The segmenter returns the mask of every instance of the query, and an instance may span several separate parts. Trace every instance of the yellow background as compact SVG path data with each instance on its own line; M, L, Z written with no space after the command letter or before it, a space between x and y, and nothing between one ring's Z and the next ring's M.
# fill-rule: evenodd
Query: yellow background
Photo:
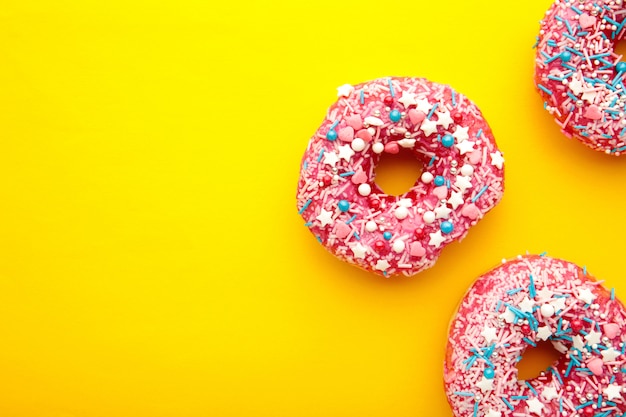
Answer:
M451 416L442 387L442 364L448 320L470 282L507 256L541 251L579 263L626 296L626 281L622 273L626 228L626 157L610 159L562 136L533 89L533 42L549 0L533 0L500 8L500 2L321 1L78 1L6 1L0 8L0 417L250 416L357 417ZM296 212L295 196L300 160L307 143L336 96L336 86L390 75L423 77L451 85L477 102L491 125L506 159L505 199L462 242L448 247L435 267L412 278L381 279L336 260L318 244Z

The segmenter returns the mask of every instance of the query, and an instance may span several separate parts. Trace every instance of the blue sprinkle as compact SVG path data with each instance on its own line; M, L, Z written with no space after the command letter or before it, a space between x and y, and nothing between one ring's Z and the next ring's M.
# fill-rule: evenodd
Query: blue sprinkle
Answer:
M447 188L451 188L451 183L449 179L448 180L447 178L446 183Z
M312 199L308 199L304 204L302 208L299 210L298 214L301 214L308 208L312 201Z
M579 15L583 13L583 12L576 7L575 6L571 6L571 9L578 14L579 14Z
M308 167L308 161L305 161L303 165L303 170L306 170Z
M526 386L532 391L534 395L538 395L537 391L534 388L528 381L525 381Z
M389 78L388 81L389 86L390 90L390 93L391 97L395 97L395 92L393 87L391 78Z
M538 346L536 344L536 343L529 339L530 338L525 337L521 340L523 340L528 344L534 347Z
M523 288L519 287L520 288L513 289L506 291L507 295L513 295L523 290Z
M558 81L562 81L563 79L564 78L554 76L552 75L548 75L547 78L551 80Z
M434 180L434 184L437 186L441 186L445 184L445 180L443 176L439 175L437 175Z
M304 224L305 227L309 227L312 226L313 222L308 222Z
M568 64L562 64L563 67L568 69L572 71L576 71L576 68Z
M387 231L383 233L383 238L388 241L389 240L392 238L392 233L388 231Z
M362 89L360 92L360 104L363 105L364 103L364 92Z
M568 91L567 93L568 97L572 99L573 101L577 101L578 99L578 97L577 97L570 92Z
M552 367L550 367L550 369L553 374L562 386L563 382L557 370Z
M472 204L473 203L488 189L488 185L485 185L471 200Z
M354 175L356 173L353 171L350 171L346 172L339 174L340 177L346 177Z
M546 65L554 61L559 58L562 55L558 54L553 55L555 56L549 57L545 60L544 59L544 64Z
M586 276L587 274L587 268L586 266L587 265L583 266L583 275Z
M456 107L456 93L453 89L451 92L451 99L453 107Z
M531 298L535 298L536 294L534 279L532 275L533 274L529 274L529 278L530 282L529 287L529 294Z
M528 398L528 396L524 395L514 395L516 396L511 396L511 399L516 400L527 400Z
M566 50L570 52L579 56L583 56L585 55L581 52L571 47L567 46L566 45Z
M473 413L473 417L477 417L479 404L478 402L475 402L474 405Z
M429 162L428 166L431 167L436 159L436 156L432 156Z
M338 209L342 212L347 212L350 208L350 203L346 200L340 200L337 205Z
M401 113L397 110L395 109L391 111L389 116L391 121L393 122L397 122L401 120Z
M582 409L588 406L593 404L593 402L589 401L575 407L576 410Z
M585 31L581 31L576 34L576 36L581 37L585 36L589 34L589 32Z
M441 142L444 147L449 148L453 146L454 142L454 138L452 135L448 134L444 135Z
M567 38L573 41L577 41L577 39L569 34L570 33L564 32L563 31L562 35Z
M564 22L567 28L569 33L572 35L574 35L574 31L570 24L568 20L565 20Z
M498 300L495 310L497 312L499 311L502 305L502 301L500 300Z
M565 377L568 378L572 368L573 368L574 364L574 361L570 361L566 370L564 374Z
M481 137L479 136L481 136L483 132L482 128L480 128L476 134L476 137L479 138Z
M449 221L443 221L440 226L441 232L444 234L451 234L454 229L453 223Z
M620 24L616 21L612 19L607 16L603 16L603 20L604 20L616 26L620 26Z
M474 395L474 393L469 392L455 391L453 394L455 395L467 397L473 397Z
M336 140L338 136L337 132L334 130L329 130L327 134L326 135L327 140L331 141L331 142Z
M508 401L507 400L505 397L501 397L502 400L505 404L510 410L514 410L514 408L512 404Z
M430 119L434 113L437 108L439 104L440 103L435 103L431 109L427 116L427 119L431 120Z
M318 164L321 160L325 151L323 150L325 149L321 149L320 153L317 159Z
M626 132L626 125L620 132L619 137L622 137Z
M550 38L547 42L548 46L553 47L557 47L558 45L555 40L551 39Z
M357 216L355 213L349 220L344 223L348 224L352 223L357 217Z
M615 288L613 288L611 289L610 298L611 300L615 300Z
M546 256L547 255L547 251L542 252L539 256L542 257Z
M563 414L563 397L560 397L559 400L559 413Z
M316 237L319 242L319 243L323 243L322 238L318 235L316 235Z
M537 84L538 88L540 89L549 95L553 95L553 92L541 84Z
M353 235L357 241L360 241L360 237L358 233L355 231L354 230Z
M338 120L334 122L333 123L330 128L330 130L334 130L339 123L339 120Z

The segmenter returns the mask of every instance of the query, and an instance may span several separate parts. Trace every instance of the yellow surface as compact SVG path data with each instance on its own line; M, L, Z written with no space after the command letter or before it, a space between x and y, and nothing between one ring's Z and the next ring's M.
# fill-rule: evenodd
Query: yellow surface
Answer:
M541 251L580 263L626 297L626 280L622 275L626 229L626 157L612 159L564 138L542 106L532 84L534 36L550 0L531 0L501 11L497 2L315 1L107 1L4 2L0 14L0 417L200 416L303 417L451 416L442 387L442 364L447 324L457 303L474 278L508 256ZM452 85L475 101L488 119L506 159L505 199L460 243L447 248L435 267L413 278L382 279L339 262L318 244L295 211L295 193L300 160L308 140L336 96L336 86L389 75L421 76Z

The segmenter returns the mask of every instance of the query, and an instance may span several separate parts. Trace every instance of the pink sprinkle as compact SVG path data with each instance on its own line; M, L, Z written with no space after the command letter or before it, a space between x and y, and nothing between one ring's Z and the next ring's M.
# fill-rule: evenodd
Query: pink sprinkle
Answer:
M349 235L351 230L349 224L348 226L345 222L339 221L335 223L335 227L334 232L337 236L338 238L343 239Z
M398 143L394 141L395 142L390 142L386 144L384 149L386 153L395 154L399 153L399 147Z
M425 247L424 249L421 243L422 242L416 241L411 244L410 249L410 254L411 256L420 257L424 256L426 252Z
M583 13L579 18L579 25L580 23L582 29L586 29L595 25L596 21L596 17L588 15L587 13Z
M355 131L357 131L362 128L362 120L360 115L358 114L354 114L352 115L347 117L346 121L348 125L348 126L352 127Z
M610 339L614 339L619 333L620 327L615 323L607 323L603 325L603 330L605 335Z
M448 195L448 188L445 186L441 186L434 188L432 192L439 200L445 199Z
M471 204L465 205L462 210L461 213L462 215L474 220L479 216L480 212L476 205L472 203Z
M587 363L587 366L592 373L597 376L601 376L603 373L603 360L597 357L596 357L592 359Z
M421 122L425 119L426 115L424 112L414 109L410 109L408 113L409 118L412 124L416 125Z
M353 184L361 184L366 182L368 178L366 174L361 167L360 165L357 169L357 170L353 176L352 176L351 180Z
M363 139L365 142L369 142L372 140L372 136L370 132L366 129L362 129L357 132L356 137Z
M594 120L598 120L602 118L602 115L600 110L598 106L594 105L590 105L587 109L584 115L584 117Z
M354 138L354 130L352 127L348 126L338 131L338 136L341 141L347 142L351 142Z

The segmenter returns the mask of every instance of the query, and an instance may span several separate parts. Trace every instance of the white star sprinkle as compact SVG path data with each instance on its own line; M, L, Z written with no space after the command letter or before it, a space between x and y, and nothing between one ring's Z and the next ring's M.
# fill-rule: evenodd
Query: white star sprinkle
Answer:
M345 84L337 88L338 96L339 97L349 97L354 90L353 86L349 84Z
M526 401L527 403L529 412L536 413L534 414L540 415L542 414L542 410L544 406L538 398L535 397L531 399Z
M490 153L491 160L491 164L499 169L502 169L504 161L504 159L500 151L495 151L497 152Z
M454 191L451 194L450 198L448 198L447 202L456 210L458 206L462 205L464 202L464 200L462 196L462 192L458 192Z
M490 408L488 412L485 415L485 417L501 417L502 413L499 411L494 410Z
M499 317L503 319L508 323L513 323L516 319L516 317L514 313L508 308L506 308L505 312L501 314L500 315Z
M343 146L339 146L339 159L343 159L349 162L351 158L355 153L352 149L350 145L341 145Z
M428 114L432 107L433 106L429 103L427 99L418 99L416 103L417 105L417 110L418 110L426 114Z
M582 82L580 80L576 79L569 83L569 86L570 90L575 94L573 95L578 95L582 92L583 86Z
M536 291L536 294L539 301L544 301L552 298L552 297L554 293L546 287L545 286L541 289Z
M445 205L441 205L434 209L435 214L437 219L443 218L444 219L448 219L452 210L450 209Z
M463 155L469 152L475 151L474 150L474 146L475 142L467 140L461 142L456 144L455 146L459 151L460 154Z
M454 123L453 122L452 118L450 117L450 113L446 110L445 112L441 112L437 111L434 113L437 115L438 119L436 122L437 124L442 126L446 129L448 129L450 124Z
M611 348L601 351L601 353L603 357L603 361L606 362L613 362L620 354L620 352L611 347Z
M579 289L578 294L578 298L587 304L590 304L595 300L596 296L592 293L590 289L586 288L582 288L584 289Z
M454 186L458 189L463 193L469 188L473 187L472 186L470 177L466 176L457 175L456 178L456 182L455 180Z
M552 334L552 331L551 331L549 326L541 326L543 327L539 327L537 331L537 337L544 341L548 339Z
M469 139L469 137L468 133L469 127L465 127L457 126L452 136L456 138L459 143L465 141L463 140Z
M425 136L429 136L435 132L437 131L437 124L433 121L428 119L424 119L421 124L420 129L424 132Z
M609 384L603 391L604 394L607 395L609 401L611 401L616 398L622 398L621 392L622 390L621 386L616 384Z
M595 100L597 94L596 91L592 90L587 90L582 94L581 98L586 101L590 104L593 104Z
M564 309L565 307L566 299L563 297L557 297L550 301L550 305L551 303L555 310L555 312L558 312Z
M416 105L417 103L416 97L415 94L411 93L403 92L401 98L397 100L399 102L406 108L407 108L412 105Z
M429 233L430 238L429 243L429 245L434 246L438 249L445 240L440 230L438 230L434 233Z
M368 249L359 243L356 244L350 247L353 253L355 258L362 259L364 259Z
M526 313L531 313L535 304L535 302L531 300L527 297L525 297L519 304L519 306L520 310Z
M581 351L584 349L585 345L585 343L580 335L576 335L572 337L573 341L573 347L579 351Z
M484 337L487 344L491 344L492 340L497 340L497 330L494 328L487 326L486 325L481 333L481 335Z
M398 206L403 207L409 208L413 206L413 203L411 199L407 198L402 198L404 199L400 199L397 203Z
M546 387L542 392L542 397L548 401L550 401L559 397L557 390L552 386L548 387Z
M383 271L387 270L390 266L389 262L388 261L383 259L379 259L376 264L375 267L375 269L382 271Z
M325 152L324 155L324 159L323 163L331 166L334 167L339 160L336 153L334 152Z
M584 337L588 345L599 344L601 341L601 333L596 331L592 330Z
M493 390L493 385L494 379L489 379L483 376L481 381L477 382L476 386L480 388L483 393L487 391L489 391Z
M315 218L321 222L321 226L324 227L328 225L333 223L332 216L333 213L331 211L327 211L323 208L321 208L320 214Z

